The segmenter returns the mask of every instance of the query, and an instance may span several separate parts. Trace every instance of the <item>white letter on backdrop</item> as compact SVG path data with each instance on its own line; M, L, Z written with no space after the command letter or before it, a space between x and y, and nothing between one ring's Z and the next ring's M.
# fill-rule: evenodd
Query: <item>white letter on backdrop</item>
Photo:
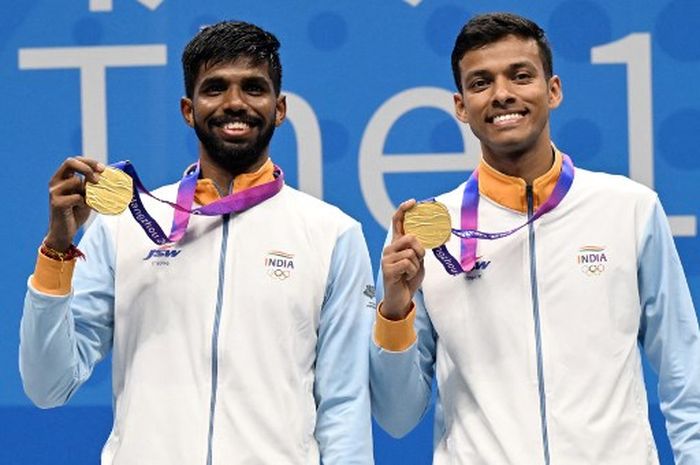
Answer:
M134 46L103 46L19 49L19 69L26 70L53 69L80 69L82 145L82 153L104 163L108 161L107 139L106 84L105 75L107 67L133 67L163 65L167 63L166 45L138 45Z
M361 141L359 156L359 176L362 193L369 210L376 221L383 226L387 225L396 207L389 197L384 180L384 173L444 172L449 171L458 171L465 172L473 169L477 166L480 152L480 144L469 128L454 116L453 94L445 89L433 87L419 87L406 90L387 100L375 113L370 120ZM384 157L384 147L386 138L392 127L403 115L418 108L435 108L444 111L453 118L460 131L466 152L455 153L396 154Z

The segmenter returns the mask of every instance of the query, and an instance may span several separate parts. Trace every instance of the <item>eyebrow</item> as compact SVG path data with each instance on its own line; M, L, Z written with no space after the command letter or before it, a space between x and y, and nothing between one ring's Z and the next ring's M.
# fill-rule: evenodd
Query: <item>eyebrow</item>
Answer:
M217 76L208 76L210 77L206 77L199 85L199 88L203 88L214 84L221 84L225 83L225 79L223 77Z
M483 76L487 76L493 74L489 71L484 69L478 69L469 72L465 74L464 79L465 81L474 78L472 77Z
M522 61L520 62L513 63L507 66L507 70L510 72L521 68L525 68L536 71L537 69L536 65L530 61ZM474 77L487 76L494 74L491 70L485 69L477 69L467 73L464 77L465 80L468 80Z
M252 75L248 76L244 76L240 79L242 84L255 84L267 87L271 87L271 84L265 76L259 75ZM204 88L211 85L228 85L228 80L225 76L213 75L207 77L203 79L199 85L199 88Z
M537 67L533 62L529 61L522 61L524 62L519 62L509 65L509 70L513 70L521 68L527 68L533 70L537 70Z
M252 76L247 76L242 78L242 83L247 84L253 83L254 84L263 85L266 87L270 87L271 85L269 80L262 76L254 75Z

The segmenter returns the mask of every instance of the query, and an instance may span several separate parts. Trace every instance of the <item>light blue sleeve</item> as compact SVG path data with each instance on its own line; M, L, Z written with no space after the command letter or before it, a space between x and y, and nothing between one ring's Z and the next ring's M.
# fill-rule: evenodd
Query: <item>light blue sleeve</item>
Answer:
M369 368L368 344L375 306L373 278L369 254L360 226L357 224L342 234L334 247L323 306L321 311L317 342L314 392L317 408L317 421L315 435L320 447L322 464L327 465L373 465L373 455L368 372Z
M431 401L431 387L434 374L436 345L437 337L425 307L422 291L420 289L413 297L416 315L415 326L417 341L405 350L400 352L394 352L383 349L371 337L370 350L370 380L372 400L372 412L379 425L392 436L398 438L407 434L418 424L427 411ZM377 301L381 301L383 294L383 284L381 268L377 280Z
M20 331L19 366L25 392L36 405L42 408L49 408L65 404L92 372L94 365L108 353L112 345L114 292L114 247L111 238L99 216L87 230L79 246L86 256L85 260L78 259L73 278L73 291L67 296L48 295L37 291L29 284L25 299Z
M696 314L681 264L666 217L661 206L657 201L649 221L641 246L638 267L638 277L642 310L640 341L652 365L659 375L658 389L661 409L665 417L668 434L674 453L676 465L700 465L700 333Z

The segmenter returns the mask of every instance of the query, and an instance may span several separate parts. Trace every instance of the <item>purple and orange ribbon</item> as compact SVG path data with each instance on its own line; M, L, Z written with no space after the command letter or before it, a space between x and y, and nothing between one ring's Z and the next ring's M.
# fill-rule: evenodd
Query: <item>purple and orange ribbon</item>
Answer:
M509 236L517 231L530 224L559 205L571 187L574 177L574 167L573 163L568 155L563 154L563 160L561 173L551 194L535 213L523 224L513 229L505 231L492 233L478 231L478 206L479 202L478 169L473 171L465 186L461 208L461 229L451 229L453 234L461 238L461 253L459 262L449 253L445 244L433 249L434 254L449 274L454 275L472 270L476 263L477 239L494 240Z
M200 172L200 166L198 162L186 171L178 187L176 203L158 198L148 191L140 180L133 165L128 161L121 161L110 165L123 171L133 179L133 196L129 206L130 211L135 219L154 243L161 245L178 242L185 234L191 215L217 216L227 214L242 212L276 195L282 188L284 184L284 175L280 167L274 166L274 180L249 188L242 191L230 194L202 207L192 208L197 182ZM161 227L157 222L146 210L140 197L140 192L160 202L171 206L174 210L173 222L170 234L166 235Z

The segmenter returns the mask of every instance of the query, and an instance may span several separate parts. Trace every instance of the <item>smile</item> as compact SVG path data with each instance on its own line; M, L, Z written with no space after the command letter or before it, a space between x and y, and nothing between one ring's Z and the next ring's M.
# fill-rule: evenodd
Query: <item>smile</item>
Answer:
M220 136L226 141L233 142L240 142L242 138L247 138L252 135L254 128L258 127L260 122L257 118L247 115L225 115L212 118L209 122L209 126L214 130L218 132Z
M227 130L239 130L248 129L251 127L248 123L240 121L235 121L237 122L230 122L223 125L223 128Z
M487 122L492 123L496 125L503 125L516 122L524 118L528 111L524 111L522 112L514 112L502 114L487 118Z
M254 125L248 122L239 120L229 121L214 126L224 141L233 142L239 142L252 136Z
M262 122L260 118L240 112L238 115L223 115L212 117L208 124L212 127L219 127L224 130L244 130L249 129L255 126L259 126Z

